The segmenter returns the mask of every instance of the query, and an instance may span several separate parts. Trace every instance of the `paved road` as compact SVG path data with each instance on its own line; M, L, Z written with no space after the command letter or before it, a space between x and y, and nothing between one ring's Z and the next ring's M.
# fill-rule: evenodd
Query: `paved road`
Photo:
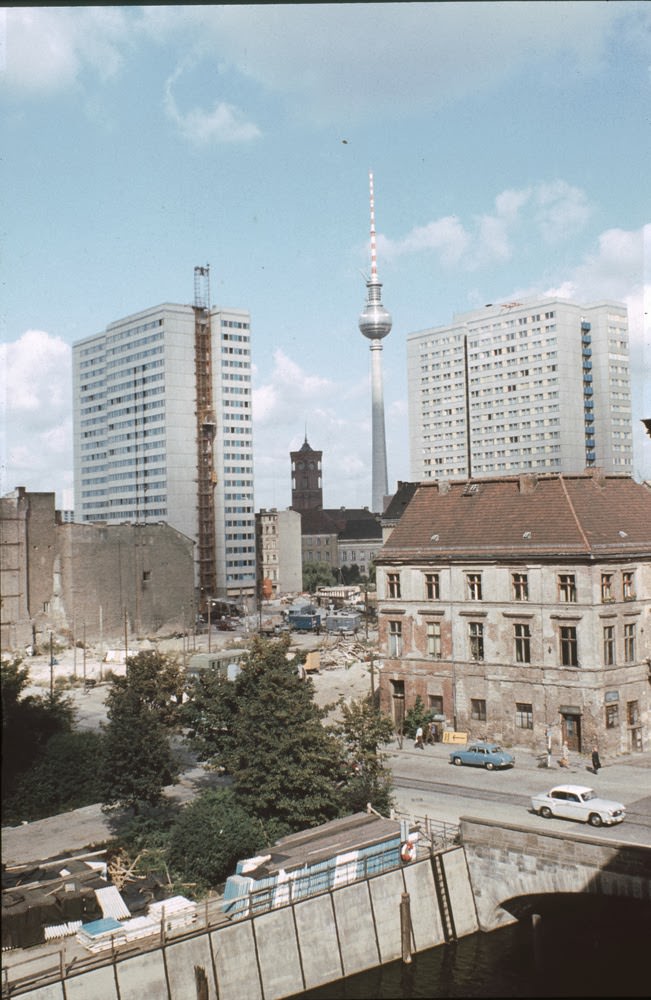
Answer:
M621 801L627 806L628 818L624 823L612 828L590 829L590 835L651 845L651 753L628 755L606 763L597 776L588 772L588 758L574 757L568 770L554 766L549 770L540 768L534 754L528 749L515 749L516 767L500 772L467 767L457 768L449 764L449 747L440 743L417 751L411 741L405 740L402 749L395 743L388 746L389 762L394 774L396 808L408 814L457 824L461 816L501 819L506 823L544 828L551 823L554 829L578 832L583 831L582 825L558 819L546 821L528 811L530 795L562 783L588 784L606 797ZM98 805L92 805L62 815L2 830L2 856L6 865L18 865L92 848L103 843L112 836L111 822ZM220 781L199 767L191 767L183 773L181 783L168 789L168 794L185 802L208 782Z
M516 766L509 770L488 772L480 768L452 766L449 762L450 747L441 743L416 750L412 742L405 740L402 749L395 743L389 750L389 761L394 775L396 808L416 816L427 816L444 822L457 823L462 816L497 819L534 828L547 828L551 822L553 829L580 832L584 829L580 824L556 819L547 821L530 812L530 796L556 785L568 783L588 785L605 797L623 802L627 809L627 818L623 824L598 830L590 829L590 835L651 845L651 753L626 755L606 764L596 776L589 769L589 758L573 754L568 769L560 768L554 758L551 769L540 767L538 759L529 749L515 749Z

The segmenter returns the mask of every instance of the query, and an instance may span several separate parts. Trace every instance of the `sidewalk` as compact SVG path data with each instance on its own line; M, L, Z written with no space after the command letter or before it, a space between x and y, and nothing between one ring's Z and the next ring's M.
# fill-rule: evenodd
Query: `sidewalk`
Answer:
M459 783L459 797L454 798L407 788L396 788L395 797L398 809L412 814L427 815L456 823L460 813L483 813L494 809L489 799L464 798L478 788L485 788L485 779L508 775L508 790L525 795L558 784L587 784L609 797L623 800L626 804L651 794L651 752L624 755L606 762L596 777L589 769L590 755L570 754L570 768L560 768L557 763L558 755L552 757L552 768L540 768L538 755L529 748L510 748L516 759L516 766L507 772L493 772L489 775L480 768L444 768L454 747L447 744L428 745L422 750L414 749L413 740L405 738L401 750L396 740L385 747L391 767L395 767L397 778L407 772L414 778ZM19 826L2 829L2 861L10 867L94 849L113 837L109 819L97 804ZM165 790L169 796L186 802L201 788L206 788L206 773L200 766L184 771L180 783ZM519 821L522 813L519 808L512 814ZM463 781L458 771L465 773Z

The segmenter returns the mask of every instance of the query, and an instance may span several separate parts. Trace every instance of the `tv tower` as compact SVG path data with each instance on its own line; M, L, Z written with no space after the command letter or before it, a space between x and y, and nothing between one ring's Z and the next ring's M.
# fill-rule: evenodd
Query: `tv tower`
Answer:
M372 509L374 513L382 513L384 498L388 493L388 483L383 392L382 357L382 339L388 335L392 327L391 315L383 306L381 300L381 291L382 285L377 276L377 265L373 173L369 174L370 192L370 205L371 277L366 281L367 293L367 301L364 309L359 318L359 328L363 335L370 340L371 367L372 415Z

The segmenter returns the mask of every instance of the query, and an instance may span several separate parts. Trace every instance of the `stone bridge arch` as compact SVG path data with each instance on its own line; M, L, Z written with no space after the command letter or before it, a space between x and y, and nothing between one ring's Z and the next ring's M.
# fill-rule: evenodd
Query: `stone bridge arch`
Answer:
M618 841L602 840L586 834L541 830L515 826L507 827L490 820L462 818L460 825L460 837L465 853L476 909L479 929L489 931L513 922L518 916L513 900L518 900L518 908L522 908L524 898L563 893L588 893L606 896L626 897L651 903L651 848Z

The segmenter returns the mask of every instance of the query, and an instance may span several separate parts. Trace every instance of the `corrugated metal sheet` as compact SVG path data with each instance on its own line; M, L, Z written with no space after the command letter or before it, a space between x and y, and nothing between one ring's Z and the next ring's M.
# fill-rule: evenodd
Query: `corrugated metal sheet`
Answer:
M109 887L95 890L96 897L104 917L109 917L117 920L129 918L131 915L118 890L114 885Z

